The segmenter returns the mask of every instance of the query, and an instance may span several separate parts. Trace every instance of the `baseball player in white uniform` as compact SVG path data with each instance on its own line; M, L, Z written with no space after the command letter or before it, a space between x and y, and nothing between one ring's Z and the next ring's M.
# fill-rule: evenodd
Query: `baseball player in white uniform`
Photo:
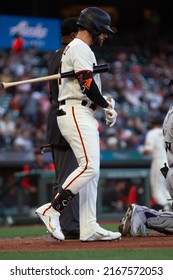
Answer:
M104 109L107 123L111 126L115 125L117 114L114 108L114 101L103 97L101 93L101 84L99 75L93 75L93 67L96 63L95 56L90 47L92 45L101 46L110 33L114 33L110 27L110 17L104 10L94 7L90 7L83 10L80 14L77 23L79 30L77 36L64 50L62 57L60 72L61 73L73 70L77 77L65 78L59 81L59 101L60 105L57 117L58 125L62 134L70 145L76 157L79 166L71 173L62 186L62 190L58 192L53 201L38 208L35 212L45 224L50 233L57 239L64 240L58 219L62 211L64 211L74 196L79 192L80 200L80 241L115 240L121 237L121 232L114 232L106 230L100 227L96 220L96 210L97 190L100 166L100 147L99 140L98 123L95 117L95 112L96 108L100 107Z
M164 146L164 139L163 135L162 126L163 120L159 117L155 117L151 123L152 124L152 128L147 132L144 145L144 154L150 154L152 158L150 176L151 194L160 209L165 210L170 210L170 203L169 201L170 197L166 181L160 170L163 167L164 163L167 163L167 159L166 152Z

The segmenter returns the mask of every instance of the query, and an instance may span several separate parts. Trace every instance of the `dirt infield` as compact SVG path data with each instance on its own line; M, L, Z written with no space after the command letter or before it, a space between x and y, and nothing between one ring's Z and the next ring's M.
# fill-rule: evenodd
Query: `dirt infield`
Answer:
M30 238L26 237L20 238L10 238L0 239L0 252L33 251L53 251L76 250L114 250L119 249L117 250L124 249L169 249L173 248L173 236L167 236L162 234L152 235L145 237L122 237L121 240L116 241L112 241L102 242L104 241L96 242L81 242L78 240L72 240L58 241L52 238L47 236L43 237L34 237Z

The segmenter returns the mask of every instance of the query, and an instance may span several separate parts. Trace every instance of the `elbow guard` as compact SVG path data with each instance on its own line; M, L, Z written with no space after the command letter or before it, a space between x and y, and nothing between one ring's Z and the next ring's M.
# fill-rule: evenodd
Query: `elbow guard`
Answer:
M86 95L89 99L101 107L105 108L109 106L108 102L105 99L100 92L98 87L93 78L93 73L90 71L84 71L76 74L78 80L81 88L82 93Z

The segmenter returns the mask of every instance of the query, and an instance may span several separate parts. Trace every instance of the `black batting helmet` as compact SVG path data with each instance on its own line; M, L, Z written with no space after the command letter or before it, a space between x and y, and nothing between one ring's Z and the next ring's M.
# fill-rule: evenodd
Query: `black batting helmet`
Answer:
M110 33L114 33L112 29L110 27L111 19L108 13L101 9L96 7L88 7L81 11L77 21L77 25L83 27L87 30L93 35L98 35L102 32L100 31L106 31Z

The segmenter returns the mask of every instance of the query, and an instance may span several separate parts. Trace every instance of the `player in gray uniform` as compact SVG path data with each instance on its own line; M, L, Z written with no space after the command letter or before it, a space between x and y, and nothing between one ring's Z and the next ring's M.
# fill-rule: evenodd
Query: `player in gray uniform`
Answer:
M169 192L172 199L173 199L173 161L173 106L171 106L168 111L165 117L163 124L163 132L165 144L165 147L167 158L169 168L167 174L166 179L168 187Z
M130 204L124 216L120 222L119 229L123 236L147 236L147 229L151 229L164 234L169 235L173 234L173 212L167 211L162 212L151 209L145 206L135 205L137 204Z
M79 192L80 226L80 241L115 240L121 238L121 233L106 230L100 227L96 219L96 210L97 190L100 167L100 148L98 126L98 122L95 117L95 111L98 106L105 110L105 114L106 122L111 126L115 125L117 114L114 108L114 102L103 97L101 93L101 89L100 74L93 75L93 66L97 64L95 56L91 49L92 45L102 46L105 39L113 32L110 26L111 19L109 15L101 9L94 7L90 7L83 10L80 14L77 23L79 30L76 37L65 49L62 56L60 73L74 70L76 77L66 78L59 80L59 101L60 105L57 118L59 128L62 134L71 147L76 157L79 166L68 176L62 186L62 190L58 192L53 201L42 206L37 209L36 213L45 224L47 228L56 239L64 240L64 236L61 229L58 219L75 195Z
M173 234L173 211L158 211L149 208L145 206L135 205L137 204L131 204L128 208L124 216L120 222L119 229L123 236L134 236L141 235L146 236L147 234L146 228L151 229L166 234ZM165 166L160 169L158 165L158 167L166 179L169 192L171 199L173 199L173 179L172 181L173 175L173 106L171 106L168 111L164 119L162 129L163 127L163 134L165 145L166 155ZM172 98L172 93L166 96L165 98ZM173 80L170 84L173 84ZM155 143L157 140L155 138ZM168 162L168 167L167 165Z

